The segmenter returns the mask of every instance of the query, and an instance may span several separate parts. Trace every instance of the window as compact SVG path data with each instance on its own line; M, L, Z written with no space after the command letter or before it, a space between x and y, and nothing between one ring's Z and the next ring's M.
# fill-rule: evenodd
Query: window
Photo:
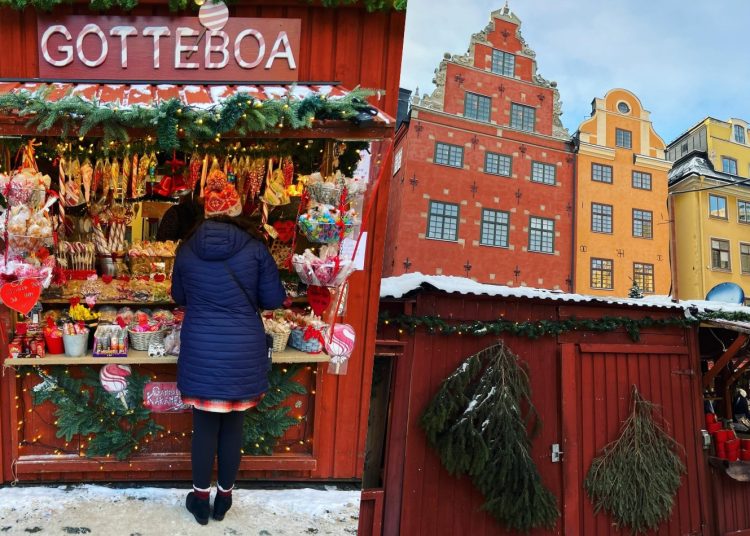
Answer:
M511 112L510 127L515 129L527 131L534 131L535 125L535 108L514 103L511 103Z
M637 171L632 171L632 187L637 189L652 190L652 177L650 173L641 172Z
M485 153L485 160L484 169L485 173L507 176L511 176L512 170L512 160L510 156L489 152Z
M727 212L727 201L725 197L711 194L709 194L709 213L710 217L724 219L728 219Z
M723 172L735 175L737 175L737 161L732 158L722 156L722 168Z
M611 166L592 163L592 180L594 181L607 183L611 184L613 179L613 169Z
M653 216L651 211L637 209L633 209L633 237L652 239L653 235Z
M595 203L591 203L591 229L593 232L604 233L612 233L612 206L610 205Z
M491 98L473 93L466 92L465 102L464 117L486 122L490 122Z
M624 101L620 101L617 105L617 108L619 112L623 114L627 114L630 112L630 108L628 104Z
M597 289L613 289L613 261L609 259L591 258L591 287Z
M435 156L435 163L448 166L462 168L463 166L463 147L439 142L436 143Z
M456 204L430 201L429 210L429 216L427 238L455 241L457 240L459 205Z
M745 144L745 128L741 125L734 125L734 137L736 142L743 144Z
M480 244L484 245L502 247L508 247L509 219L509 213L496 210L482 209L481 231Z
M616 128L616 146L621 148L632 149L632 132L627 130Z
M654 264L638 263L637 262L633 264L633 281L643 292L650 293L654 292Z
M554 220L550 219L535 217L531 217L529 231L529 251L547 253L554 253Z
M750 202L741 200L738 200L737 205L738 203L738 221L741 223L750 223Z
M716 239L711 239L711 263L713 269L722 270L731 270L729 242L728 240Z
M393 169L393 175L395 175L400 169L402 164L403 148L402 146L396 153L394 158Z
M531 179L532 182L537 182L545 184L554 185L556 182L556 169L555 165L536 162L532 162Z
M513 54L498 50L493 50L491 72L511 77L514 77L515 57Z
M744 243L740 243L740 250L741 270L743 274L750 274L750 244Z

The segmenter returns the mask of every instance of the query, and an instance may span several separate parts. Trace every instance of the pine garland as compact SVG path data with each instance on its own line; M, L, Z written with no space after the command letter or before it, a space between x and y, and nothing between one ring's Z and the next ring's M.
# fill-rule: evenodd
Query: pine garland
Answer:
M291 408L280 405L292 394L304 395L307 391L304 386L292 379L300 369L299 365L285 367L274 367L269 375L269 390L256 408L249 410L246 414L243 433L243 452L253 455L272 455L275 447L291 426L299 425L301 421L290 415Z
M489 321L474 320L470 321L459 321L447 320L438 316L390 315L386 312L380 314L380 322L386 325L394 325L411 332L422 326L431 334L487 336L488 335L498 336L504 333L535 339L545 336L555 336L572 331L609 332L624 328L633 341L639 341L642 328L675 326L680 327L688 327L696 324L699 320L682 317L677 317L658 319L647 317L636 319L625 317L602 317L598 319L580 319L573 317L561 320L548 320L516 321L501 319Z
M314 94L298 100L289 98L261 101L244 92L238 92L211 108L188 107L176 99L161 101L150 106L136 106L121 109L114 103L103 103L87 100L75 95L69 95L55 101L47 99L50 89L33 92L22 91L0 95L0 112L28 118L27 127L35 127L40 134L55 127L60 129L63 139L71 135L84 136L96 128L102 128L104 144L129 141L129 131L141 129L156 132L158 148L166 151L179 150L190 153L196 143L218 141L222 135L232 132L244 137L257 133L278 131L283 128L299 129L308 128L317 120L352 120L360 113L370 113L373 108L366 100L375 91L356 89L341 98L328 98L324 95Z
M629 527L633 534L656 530L661 523L670 517L674 503L674 497L681 483L681 475L687 473L678 453L685 451L654 419L655 405L643 398L634 385L632 391L633 411L624 423L619 438L605 447L600 456L594 459L583 486L594 504L595 513L604 510L610 514L618 527Z
M387 10L405 11L407 6L407 0L323 0L322 5L329 7L335 7L355 5L361 3L369 12ZM60 4L71 3L71 0L0 0L0 7L9 7L20 10L30 7L44 11L49 11ZM93 10L104 11L119 9L130 11L138 5L138 0L89 0L89 8ZM170 11L175 12L198 8L192 0L167 0ZM309 4L315 0L308 0ZM226 3L235 3L231 0Z
M438 451L443 464L450 474L458 476L467 474L485 498L484 509L511 529L527 531L535 527L553 527L559 515L555 497L544 485L530 453L531 446L529 428L538 425L537 413L531 401L531 393L528 376L518 357L501 342L471 356L450 376L445 380L422 416L421 424L425 431L430 445Z
M32 401L35 406L48 401L57 406L55 413L57 430L56 436L68 442L77 436L88 443L82 444L80 451L87 457L113 457L124 461L143 448L144 443L164 428L153 421L152 412L143 406L143 388L151 380L150 376L133 371L129 377L126 395L127 409L120 399L106 392L101 386L97 367L80 367L83 373L81 378L74 378L62 367L52 367L48 372L35 367L36 374L44 381L32 390ZM246 412L244 428L244 453L252 455L271 455L278 442L292 426L299 425L302 421L289 415L291 408L280 405L292 394L307 394L305 387L292 379L299 370L299 366L283 367L276 365L269 374L269 391L257 407Z
M44 381L32 391L32 402L37 405L50 400L57 408L55 412L57 430L56 436L69 442L77 435L84 442L88 436L88 442L83 450L88 457L112 456L119 460L125 460L141 447L148 437L152 437L163 428L151 420L151 412L142 405L143 388L150 379L148 375L133 372L128 378L128 387L125 397L127 409L119 398L108 393L101 387L98 371L91 367L83 367L83 378L74 378L62 368L56 367L46 374L37 368L37 373Z

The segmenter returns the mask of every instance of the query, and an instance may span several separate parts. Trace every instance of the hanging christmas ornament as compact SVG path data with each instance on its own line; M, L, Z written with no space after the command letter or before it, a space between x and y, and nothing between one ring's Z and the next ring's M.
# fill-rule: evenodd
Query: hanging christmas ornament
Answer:
M39 299L42 291L42 286L39 280L32 279L23 280L5 283L0 289L0 298L7 307L24 315L28 315Z
M331 294L328 287L310 285L307 289L307 299L313 311L317 316L321 316L329 306L331 301Z

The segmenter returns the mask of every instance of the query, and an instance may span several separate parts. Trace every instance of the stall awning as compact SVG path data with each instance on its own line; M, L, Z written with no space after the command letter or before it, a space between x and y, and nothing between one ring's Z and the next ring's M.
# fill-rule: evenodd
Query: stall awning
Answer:
M351 91L335 84L321 85L302 84L286 85L227 85L167 84L69 83L47 83L0 81L0 94L27 92L38 95L43 94L45 99L54 102L70 96L77 96L87 101L125 109L137 106L147 107L178 98L183 104L194 108L211 109L237 93L245 93L261 101L289 99L293 101L316 95L323 95L331 99L345 98ZM391 134L396 120L378 108L368 127L358 129L349 121L327 121L322 126L324 131L312 136L310 130L316 129L304 129L298 133L298 137L345 136L362 139L386 137ZM7 125L22 123L27 119L4 115L0 120L0 134L19 134L34 135L38 132L16 127L8 130ZM285 130L275 135L287 137L296 137Z
M711 319L701 321L701 326L720 328L746 334L750 334L750 322L735 321L720 319Z

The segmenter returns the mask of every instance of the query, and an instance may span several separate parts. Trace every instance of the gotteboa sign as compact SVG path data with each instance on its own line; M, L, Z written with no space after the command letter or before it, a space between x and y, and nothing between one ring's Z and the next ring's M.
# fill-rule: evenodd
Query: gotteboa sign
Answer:
M41 14L38 21L39 77L57 80L148 81L200 81L289 82L298 80L297 62L300 38L300 20L272 18L229 18L227 9L221 3L216 5L224 8L193 18L145 17L72 16L56 17Z

